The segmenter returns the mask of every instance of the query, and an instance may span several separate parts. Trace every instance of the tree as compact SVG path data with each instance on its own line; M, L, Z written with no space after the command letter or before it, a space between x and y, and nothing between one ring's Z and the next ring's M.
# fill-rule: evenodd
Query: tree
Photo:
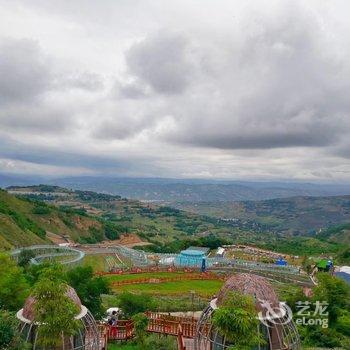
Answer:
M145 314L141 313L135 314L132 318L134 325L134 329L136 337L137 343L143 347L145 343L146 333L147 333L148 319Z
M28 249L23 249L20 253L18 257L18 265L23 268L28 266L31 260L31 259L35 257L35 253L32 250Z
M317 276L319 283L314 290L313 301L324 301L328 303L327 311L329 312L329 326L332 327L336 325L338 317L342 312L342 310L350 310L350 289L346 282L327 273L319 273Z
M233 349L249 349L259 344L263 344L264 340L262 336L258 331L259 326L259 322L253 298L250 296L232 292L228 294L227 298L223 305L216 310L213 315L213 324L219 331L219 333L226 337L227 340L234 345Z
M153 308L154 306L154 301L150 296L146 294L142 294L138 295L126 292L121 294L120 294L118 298L119 300L119 305L118 305L122 310L126 317L131 317L136 314L144 312Z
M80 311L78 307L66 294L68 287L66 283L55 276L53 271L48 269L43 272L38 281L35 285L33 294L36 299L35 308L35 320L41 325L38 328L38 343L45 347L55 347L61 345L63 341L63 338L72 336L77 333L80 325L78 321L74 318Z
M328 305L325 311L328 312L328 328L323 328L316 325L310 325L307 327L300 327L299 331L304 345L315 347L324 347L333 348L342 346L344 348L348 347L350 343L349 333L350 325L350 289L346 282L327 273L318 273L317 277L319 282L313 291L313 295L309 303L314 306L316 302L326 302Z
M67 272L66 279L69 285L73 287L76 291L81 300L83 305L87 307L94 316L95 318L99 318L103 315L104 311L102 307L102 303L101 294L108 294L110 290L107 280L102 277L94 277L92 268L90 266L86 267L78 267Z
M18 322L12 314L7 311L0 311L0 349L4 350L8 349L15 350L23 350L29 348L29 344L27 344L22 340L20 335L18 331Z
M22 269L16 265L15 261L13 260L7 255L3 253L0 253L0 307L12 311L16 311L22 307L25 300L29 293L29 289Z
M41 276L49 271L53 275L58 279L64 280L64 273L62 265L58 263L54 263L47 261L37 265L33 264L29 265L26 270L25 276L29 284L32 286L36 283L37 283Z

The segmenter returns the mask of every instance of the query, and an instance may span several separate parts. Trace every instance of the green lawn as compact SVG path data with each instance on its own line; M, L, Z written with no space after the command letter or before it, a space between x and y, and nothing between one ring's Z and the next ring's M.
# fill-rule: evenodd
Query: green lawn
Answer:
M118 286L113 287L113 291L125 291L139 293L145 293L157 295L158 294L167 295L171 294L176 295L183 295L188 294L192 291L195 291L197 295L205 297L210 297L217 293L221 287L223 283L222 281L204 280L189 280L191 281L168 282L163 283L141 284L137 284Z
M113 275L107 275L104 277L110 281L110 282L117 281L129 281L141 279L146 278L166 278L182 276L183 272L151 272L149 273L141 273L133 274Z
M106 266L105 255L99 254L87 254L83 259L82 263L84 267L85 266L91 266L95 272L100 271L106 271Z

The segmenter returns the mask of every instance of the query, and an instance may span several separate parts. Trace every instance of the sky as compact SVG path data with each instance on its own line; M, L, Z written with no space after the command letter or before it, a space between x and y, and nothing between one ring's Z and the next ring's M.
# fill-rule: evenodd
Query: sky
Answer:
M350 182L350 2L337 0L254 0L101 0L97 1L79 0L0 0L0 173L58 176L92 175L253 180L285 180Z

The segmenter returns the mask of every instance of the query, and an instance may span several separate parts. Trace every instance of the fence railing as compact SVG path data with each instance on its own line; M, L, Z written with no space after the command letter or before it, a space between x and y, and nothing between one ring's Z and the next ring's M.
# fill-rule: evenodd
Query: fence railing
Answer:
M140 278L131 280L116 281L112 282L112 286L119 286L137 284L154 284L168 282L175 282L193 280L223 280L225 279L221 276L214 274L208 274L205 273L201 274L185 274L181 276L167 277Z
M108 332L108 339L111 340L126 340L130 339L134 337L134 325L132 320L117 320L117 325L113 326L107 326Z
M195 336L197 324L197 319L190 317L175 316L169 315L153 312L146 312L149 321L147 330L150 332L159 333L169 335L178 336L179 326L181 326L181 331L182 337L187 338L194 338Z

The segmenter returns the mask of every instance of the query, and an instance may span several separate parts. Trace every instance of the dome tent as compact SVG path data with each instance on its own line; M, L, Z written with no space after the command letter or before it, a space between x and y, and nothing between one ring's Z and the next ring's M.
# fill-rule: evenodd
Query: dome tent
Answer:
M79 312L74 318L79 321L80 327L77 333L73 336L64 336L62 340L62 346L54 348L57 350L63 349L66 350L99 350L99 335L96 323L93 316L85 306L81 304L80 300L74 289L68 286L67 290L65 294L78 308ZM25 340L31 343L33 350L41 350L42 348L38 343L38 331L40 327L40 323L36 322L35 315L35 311L36 297L30 296L26 300L23 308L17 312L17 318L20 322L20 330L22 335Z
M255 348L271 350L285 349L300 350L300 341L298 333L287 309L279 301L273 287L269 284L265 278L256 275L243 273L245 274L237 274L228 279L220 291L217 298L213 299L208 306L203 312L197 326L197 332L195 340L195 350L224 350L228 349L233 345L225 337L220 334L219 330L214 327L211 321L215 311L223 305L227 299L230 292L237 292L247 295L251 295L255 301L255 306L260 322L257 332L260 332L267 342L259 345Z

